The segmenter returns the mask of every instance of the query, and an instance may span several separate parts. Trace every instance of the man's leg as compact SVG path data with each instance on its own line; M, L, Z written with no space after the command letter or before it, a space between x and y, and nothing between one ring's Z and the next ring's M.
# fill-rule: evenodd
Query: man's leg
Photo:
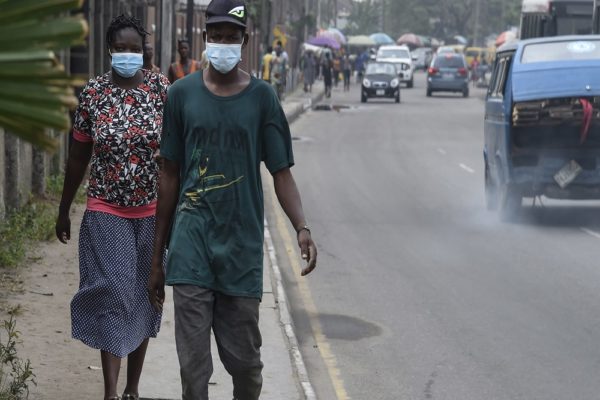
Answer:
M262 369L263 365L260 359L260 349L262 340L258 325L259 319L259 300L254 298L236 297L215 293L215 302L213 327L221 361L232 378L234 389L234 400L259 400L262 384Z
M208 384L213 371L212 358L210 348L210 335L213 316L214 292L211 290L191 285L174 285L173 290L175 313L175 335L182 385L182 400L208 400Z

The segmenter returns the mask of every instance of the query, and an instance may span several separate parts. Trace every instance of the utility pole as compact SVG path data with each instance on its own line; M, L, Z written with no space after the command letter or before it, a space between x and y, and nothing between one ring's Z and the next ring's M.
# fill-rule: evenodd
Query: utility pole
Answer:
M162 71L168 71L171 63L172 55L172 51L174 19L174 2L167 0L161 0L161 19L160 23L161 35L161 63L160 67Z
M308 40L308 31L309 11L309 0L305 0L304 3L304 41Z
M480 24L481 4L481 0L475 0L474 24L473 33L473 45L475 46L479 46L480 44L479 36L480 32Z
M186 19L186 37L189 44L190 58L194 59L193 49L194 51L194 42L193 44L194 38L194 0L187 0Z
M316 21L317 29L320 29L321 27L321 0L316 0L317 2L317 16Z
M336 29L337 28L338 14L338 0L334 0L334 20L333 25Z

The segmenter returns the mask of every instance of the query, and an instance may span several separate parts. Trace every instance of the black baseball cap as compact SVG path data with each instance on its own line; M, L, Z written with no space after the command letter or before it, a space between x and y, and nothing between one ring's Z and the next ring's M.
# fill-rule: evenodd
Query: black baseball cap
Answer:
M209 4L206 10L206 25L226 22L235 24L244 28L246 28L247 13L245 2L241 0L212 0Z

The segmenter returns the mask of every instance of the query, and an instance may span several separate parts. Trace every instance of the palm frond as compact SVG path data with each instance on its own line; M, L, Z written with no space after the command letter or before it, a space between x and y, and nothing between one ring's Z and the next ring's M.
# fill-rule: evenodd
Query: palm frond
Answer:
M45 134L45 128L52 128L63 131L70 129L70 119L67 112L78 104L72 87L85 83L83 78L69 76L53 51L83 43L88 31L87 22L79 15L69 17L68 13L82 6L82 0L0 0L0 125L6 128L23 139L48 150L56 148L56 141Z

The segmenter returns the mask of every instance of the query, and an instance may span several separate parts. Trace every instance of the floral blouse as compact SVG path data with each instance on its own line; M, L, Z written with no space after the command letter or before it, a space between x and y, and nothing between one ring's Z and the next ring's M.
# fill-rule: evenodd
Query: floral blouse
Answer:
M108 73L90 80L80 95L80 103L75 113L73 128L73 139L84 142L94 141L88 189L88 197L122 207L134 207L145 206L157 200L158 168L154 156L159 147L162 127L163 109L169 82L165 76L142 69L144 76L143 83L133 89L122 89L112 83Z

